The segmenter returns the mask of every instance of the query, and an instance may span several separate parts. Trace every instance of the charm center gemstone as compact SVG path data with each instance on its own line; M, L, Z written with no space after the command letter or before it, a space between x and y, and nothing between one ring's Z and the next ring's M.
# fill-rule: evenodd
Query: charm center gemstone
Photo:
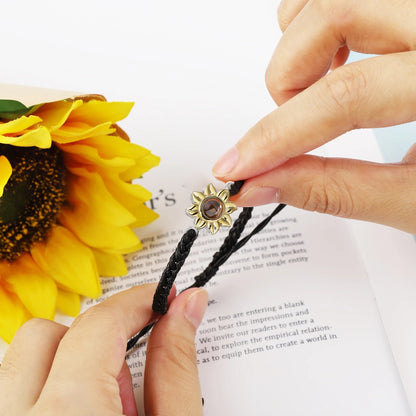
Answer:
M201 212L203 217L207 220L217 220L222 216L223 210L223 204L219 198L215 197L211 197L204 200L201 205Z

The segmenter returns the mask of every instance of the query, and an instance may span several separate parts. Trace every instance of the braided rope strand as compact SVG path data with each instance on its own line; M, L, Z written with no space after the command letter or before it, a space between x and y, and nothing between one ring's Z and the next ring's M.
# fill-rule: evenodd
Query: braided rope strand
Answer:
M234 223L218 252L215 253L212 260L206 268L205 270L195 277L195 282L189 287L202 287L216 274L219 268L228 258L241 235L247 223L251 217L253 208L251 206L243 209L238 218Z
M154 296L152 308L157 313L164 314L168 311L167 302L169 294L177 275L184 263L198 234L195 229L189 229L182 237L162 274Z
M240 237L252 215L252 207L245 207L237 219L234 223L220 248L213 256L211 261L204 271L195 277L195 282L184 290L194 287L202 287L216 274L222 264L226 262L229 257L243 246L256 234L266 227L266 225L287 205L283 204L279 204L269 216L260 223L246 236L239 240ZM195 229L190 229L183 235L162 274L153 299L153 310L160 314L165 314L168 309L167 301L171 289L178 274L191 250L193 244L196 239L198 234ZM129 340L127 346L127 351L134 347L139 339L150 331L154 324L154 322L144 328L136 335ZM236 195L240 190L245 181L237 181L230 186L230 195Z

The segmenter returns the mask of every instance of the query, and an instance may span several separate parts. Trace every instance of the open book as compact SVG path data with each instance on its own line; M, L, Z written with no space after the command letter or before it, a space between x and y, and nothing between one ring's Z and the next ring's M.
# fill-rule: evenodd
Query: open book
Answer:
M382 227L354 222L286 207L268 226L228 260L207 286L210 296L210 306L195 338L206 415L234 414L243 415L409 415L416 396L411 397L400 370L404 358L401 350L391 350L397 341L384 322L394 312L384 303L379 305L377 296L382 275L370 276L371 264L363 257L359 247L364 241L376 251L376 262L388 264L389 258L378 257L377 251L384 256L381 246L387 247L387 252L403 250L403 272L410 276L416 265L414 255L416 244L411 236ZM129 257L129 276L103 281L105 296L134 285L158 280L160 275L183 232L193 224L183 211L190 205L191 191L201 191L212 178L208 177L210 159L215 155L216 141L197 158L184 151L186 143L177 141L161 145L162 164L147 178L154 190L154 198L149 204L160 213L160 219L140 231L144 249ZM206 266L228 232L223 227L216 235L201 232L176 282L178 289L188 286L196 275ZM351 133L319 150L321 154L345 153L344 144L365 143L360 149L378 154L373 132L364 130ZM142 392L146 348L146 338L127 356L139 402ZM274 206L256 207L248 231L270 213ZM390 275L391 285L400 284L398 276ZM86 306L95 303L87 300ZM404 320L412 321L408 315Z

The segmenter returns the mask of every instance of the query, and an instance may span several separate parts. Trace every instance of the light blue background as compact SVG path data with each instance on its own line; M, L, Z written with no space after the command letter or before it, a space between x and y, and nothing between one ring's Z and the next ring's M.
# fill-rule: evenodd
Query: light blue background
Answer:
M374 129L375 136L380 147L384 160L389 163L399 162L403 157L412 144L416 142L416 122L412 122L397 126ZM413 236L416 242L416 235Z
M416 142L416 122L412 122L397 126L373 129L385 161L390 163L399 162L403 157L412 144ZM347 62L352 62L367 58L372 56L352 52Z
M407 152L411 145L416 142L416 122L409 122L401 125L383 128L379 128L373 129L378 143L380 147L384 160L389 163L393 163L400 162L403 157ZM352 52L347 62L359 61L358 60L367 58L370 56ZM416 242L416 234L414 237Z
M374 129L375 134L384 158L386 162L399 162L403 157L412 144L416 142L416 122L412 122L401 125L392 127Z

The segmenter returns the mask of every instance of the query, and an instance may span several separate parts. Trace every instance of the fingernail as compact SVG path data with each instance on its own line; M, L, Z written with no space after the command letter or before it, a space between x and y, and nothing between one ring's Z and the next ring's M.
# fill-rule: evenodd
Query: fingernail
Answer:
M216 176L223 176L229 173L234 169L237 164L239 158L238 149L234 146L221 156L219 160L215 164L212 170L215 177Z
M197 329L201 322L207 307L208 301L208 294L206 290L202 289L198 289L190 295L187 301L184 314L186 319Z
M252 188L251 188L242 194L239 198L239 204L243 205L251 206L255 206L278 202L279 193L277 189L272 187L261 187L257 186Z

